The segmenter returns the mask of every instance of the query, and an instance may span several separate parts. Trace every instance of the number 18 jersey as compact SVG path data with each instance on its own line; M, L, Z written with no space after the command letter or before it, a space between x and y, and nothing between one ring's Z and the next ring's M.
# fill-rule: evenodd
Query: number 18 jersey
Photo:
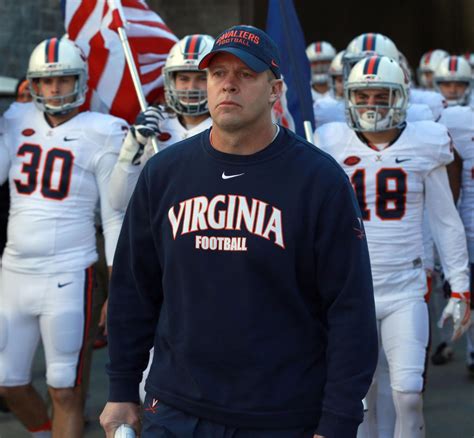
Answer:
M378 279L391 273L422 268L423 251L422 224L424 205L424 184L426 176L434 169L453 161L453 155L447 130L442 126L430 121L408 123L397 139L391 145L380 151L368 144L344 123L333 123L325 125L316 131L316 144L334 157L343 168L351 181L356 194L364 221L372 267L375 287Z

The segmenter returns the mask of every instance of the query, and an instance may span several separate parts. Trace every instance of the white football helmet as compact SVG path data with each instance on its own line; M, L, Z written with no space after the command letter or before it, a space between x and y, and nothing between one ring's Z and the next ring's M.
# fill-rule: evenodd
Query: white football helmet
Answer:
M398 49L392 40L386 36L378 33L364 33L354 38L349 44L346 49L343 57L344 75L345 81L348 77L351 69L357 62L366 57L375 55L380 56L386 56L395 60L398 61L399 57Z
M171 108L178 114L195 116L208 113L207 98L207 91L198 89L186 90L177 90L175 86L175 73L181 71L194 72L202 72L198 67L199 63L206 54L211 51L214 43L214 38L208 35L202 34L194 34L186 36L174 45L170 51L164 67L164 80L165 98L168 105Z
M449 56L448 52L440 49L437 49L427 52L421 57L417 71L418 84L424 88L430 89L434 87L430 78L431 78L440 62L446 57Z
M343 76L343 58L345 51L339 51L336 55L331 62L329 70L330 82L332 93L334 98L338 100L344 98L337 95L336 88L336 78L339 76Z
M345 98L347 122L354 131L366 131L377 132L399 127L405 122L408 102L408 78L395 59L383 56L370 56L359 61L352 69L345 85ZM358 103L355 95L356 91L370 90L371 89L387 89L389 93L389 102L385 105L378 104Z
M30 86L30 91L34 102L39 109L49 114L65 114L71 110L78 107L84 103L87 86L87 64L85 56L81 49L72 41L65 37L59 38L51 38L43 41L32 51L29 61L27 76ZM56 77L59 76L76 76L76 82L73 92L66 95L54 97L55 103L46 103L45 98L41 95L41 91L38 87L38 82L39 78L50 77ZM67 102L72 97L74 98L72 102ZM47 100L53 100L53 97Z
M463 55L463 56L468 62L471 68L471 75L474 80L474 53L470 53L468 52Z
M309 45L305 51L311 65L311 74L312 72L311 83L313 84L317 83L318 84L328 83L329 79L328 71L330 67L328 62L332 61L336 54L335 48L329 43L325 41L318 41Z
M471 84L472 80L471 75L471 68L467 60L460 56L450 56L443 59L436 68L433 79L435 90L442 94L446 101L448 106L461 105L466 105L469 103L471 92ZM466 84L466 90L459 96L453 97L445 95L441 90L440 84L444 82L460 82Z

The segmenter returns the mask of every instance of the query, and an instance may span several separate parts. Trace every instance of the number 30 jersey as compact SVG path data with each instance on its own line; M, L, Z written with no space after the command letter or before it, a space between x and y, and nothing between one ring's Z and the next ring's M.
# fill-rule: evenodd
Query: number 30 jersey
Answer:
M111 208L108 202L107 189L111 172L127 129L126 123L120 119L102 114L89 112L79 113L71 119L53 128L48 123L43 112L39 111L32 103L24 104L13 104L1 120L0 131L0 183L9 178L11 203L9 216L7 242L2 261L5 267L18 272L33 273L49 273L78 271L91 265L97 258L95 246L95 211L99 198L106 245L107 262L111 265L121 223L122 215Z
M424 253L423 249L422 226L425 201L429 201L435 212L433 216L442 217L446 208L447 214L457 216L454 221L462 226L451 196L444 166L453 160L452 146L445 127L430 121L421 121L407 124L393 144L380 151L372 147L344 123L333 123L325 125L316 131L315 140L316 144L334 157L343 168L351 181L359 203L367 236L376 294L383 295L381 285L401 283L402 271L408 272L408 277L417 270L420 274ZM436 223L441 240L446 244L441 246L447 253L462 252L457 255L460 265L450 270L452 278L457 278L456 285L460 287L467 286L467 260L466 245L462 248L463 235L454 239L459 242L459 247L446 248L447 238L443 224ZM433 199L427 199L427 182L437 169L443 171L433 184L440 180L447 199L444 206L437 206ZM425 284L419 284L417 292L422 296L425 291ZM391 274L393 282L386 280ZM406 290L407 295L415 291Z

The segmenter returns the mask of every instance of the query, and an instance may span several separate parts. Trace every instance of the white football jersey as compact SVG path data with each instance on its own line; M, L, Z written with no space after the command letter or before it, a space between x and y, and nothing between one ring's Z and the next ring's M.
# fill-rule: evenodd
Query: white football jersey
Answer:
M4 267L14 271L28 273L42 273L75 272L86 268L97 260L95 240L94 213L100 196L101 213L106 241L106 257L110 266L121 225L122 215L111 208L107 197L108 181L128 126L123 120L107 115L89 112L80 113L69 120L53 128L48 123L43 112L39 111L33 103L23 104L13 104L3 117L1 143L9 165L0 167L0 181L5 180L8 172L11 202L9 215L7 243L2 260Z
M445 100L441 94L435 91L413 88L411 88L409 94L409 102L414 103L425 104L429 106L432 112L434 120L437 121L441 115L441 113L446 106Z
M315 90L311 86L311 92L313 103L315 103L322 99L329 98L333 97L332 96L330 88L327 92L323 93L321 93Z
M442 126L430 121L408 123L396 141L390 146L381 151L372 148L344 123L334 123L325 125L317 130L315 138L316 144L334 157L343 168L352 182L360 206L366 232L373 274L376 298L386 298L382 295L392 293L389 288L383 286L396 281L400 284L400 275L402 271L416 271L421 269L424 255L422 232L423 211L425 200L425 180L428 174L435 169L452 161L453 155L447 130ZM425 284L419 284L419 290L396 291L399 295L404 293L408 296L414 293L422 296L425 291Z
M408 122L427 121L433 121L435 120L432 112L430 108L427 104L419 103L409 103L407 110L407 115L406 119Z
M462 177L461 196L459 206L460 214L464 224L468 241L469 254L471 263L474 263L474 109L468 106L455 106L444 109L439 122L447 127L453 139L455 147L463 162L462 171Z
M346 122L345 113L345 106L344 99L337 100L331 97L327 97L314 102L313 108L315 120L315 124L316 128L328 123L335 122Z

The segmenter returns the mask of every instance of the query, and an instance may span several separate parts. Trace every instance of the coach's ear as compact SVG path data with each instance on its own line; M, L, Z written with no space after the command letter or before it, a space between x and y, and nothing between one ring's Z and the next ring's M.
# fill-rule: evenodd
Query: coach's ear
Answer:
M283 87L283 80L274 78L270 80L271 88L271 92L270 96L269 101L272 105L279 99L282 93Z

